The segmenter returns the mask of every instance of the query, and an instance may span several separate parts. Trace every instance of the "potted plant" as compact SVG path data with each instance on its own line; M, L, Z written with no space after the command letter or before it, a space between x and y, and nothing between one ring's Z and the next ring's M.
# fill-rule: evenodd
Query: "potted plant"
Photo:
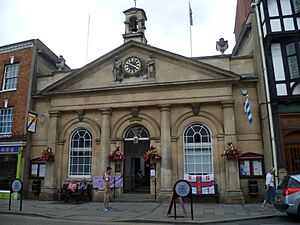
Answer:
M156 149L156 147L152 146L151 145L150 149L145 152L144 157L144 161L149 161L147 160L151 159L155 161L159 161L161 158L161 157L158 153Z
M225 149L223 154L221 155L224 156L228 159L239 158L241 155L241 151L231 142L230 141L227 145L227 149Z
M41 154L40 159L42 161L54 162L55 155L54 152L53 152L51 147L46 147L46 149L43 149Z
M124 153L123 153L120 151L118 146L117 145L116 149L111 152L110 152L108 156L109 160L114 161L121 161L126 158L125 157Z

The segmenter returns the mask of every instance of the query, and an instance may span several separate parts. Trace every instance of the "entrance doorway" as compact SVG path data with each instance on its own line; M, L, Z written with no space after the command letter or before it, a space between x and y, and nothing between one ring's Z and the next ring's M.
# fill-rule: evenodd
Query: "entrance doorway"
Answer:
M290 133L284 137L285 157L287 167L286 167L288 175L289 174L296 174L300 172L300 131L295 131Z
M148 132L143 126L134 126L129 128L125 135L124 142L124 148L125 158L123 172L124 170L124 192L130 193L150 193L150 166L149 162L145 162L143 157L145 152L149 149L150 144Z

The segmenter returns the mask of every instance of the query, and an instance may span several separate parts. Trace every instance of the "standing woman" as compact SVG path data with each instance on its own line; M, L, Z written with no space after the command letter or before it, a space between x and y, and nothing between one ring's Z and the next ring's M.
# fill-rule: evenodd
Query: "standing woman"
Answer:
M110 211L111 209L112 208L108 205L110 198L110 191L111 193L110 186L110 179L111 181L110 177L112 170L112 168L111 167L107 167L105 173L103 174L104 188L104 207L103 211Z
M266 176L266 189L265 198L261 207L264 208L268 201L271 204L273 204L275 200L275 194L276 194L274 182L274 178L273 173L274 175L275 170L272 166Z

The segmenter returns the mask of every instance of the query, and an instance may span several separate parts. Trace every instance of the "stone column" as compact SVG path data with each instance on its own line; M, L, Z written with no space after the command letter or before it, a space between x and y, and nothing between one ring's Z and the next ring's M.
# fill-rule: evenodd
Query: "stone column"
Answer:
M170 194L172 191L173 184L172 183L172 157L171 140L170 119L170 105L162 105L160 106L161 116L161 169L161 182L160 187L161 187L160 191L161 197L162 199L167 198L168 198Z
M102 117L101 126L101 135L100 154L100 166L99 170L101 176L105 171L107 166L109 166L109 162L108 157L109 154L111 149L110 150L111 128L111 110L110 108L106 108L104 109L100 109Z
M56 159L53 161L55 162L46 162L45 175L44 185L43 185L40 197L43 200L52 200L56 199L57 181L56 174L57 176L56 170L58 161ZM58 152L57 150L56 152L58 133L58 128L59 118L61 117L61 113L58 111L49 111L49 118L48 135L48 139L47 146L52 148L53 153L55 154L55 159L57 156Z
M225 198L226 202L231 203L244 203L244 199L240 187L239 171L238 164L238 160L236 159L225 159L225 163L226 185L226 189ZM235 145L237 144L236 141L236 130L235 126L234 107L234 101L232 100L228 100L230 101L225 101L221 102L223 109L224 124L225 142L224 149L227 148L227 143L231 142Z

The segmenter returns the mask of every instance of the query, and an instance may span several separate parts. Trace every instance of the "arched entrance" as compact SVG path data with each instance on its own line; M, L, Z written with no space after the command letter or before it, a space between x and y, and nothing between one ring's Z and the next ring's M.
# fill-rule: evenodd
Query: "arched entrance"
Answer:
M149 163L145 162L143 157L145 152L149 149L150 144L148 131L142 126L137 125L129 128L126 132L124 138L124 152L126 156L124 163L124 169L123 167L124 175L124 192L150 193L150 167Z

